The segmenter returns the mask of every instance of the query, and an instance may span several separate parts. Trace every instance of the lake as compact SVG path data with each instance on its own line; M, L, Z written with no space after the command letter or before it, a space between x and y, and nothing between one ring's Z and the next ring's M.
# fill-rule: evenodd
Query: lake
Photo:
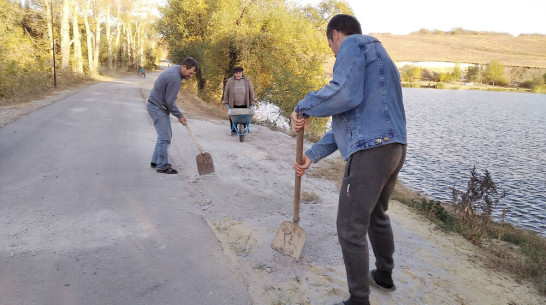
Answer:
M438 201L451 202L453 186L464 192L470 177L470 170L475 166L480 175L486 170L490 172L499 192L506 191L506 197L501 199L494 215L497 220L502 213L502 208L506 207L506 221L520 227L532 229L546 236L546 95L542 94L495 92L463 90L444 90L403 88L407 122L408 140L408 149L406 162L400 174L400 180L409 187L421 192Z
M411 189L421 192L431 199L444 202L452 202L452 187L464 192L470 177L470 170L475 166L479 175L488 170L500 193L504 190L507 196L501 199L493 215L497 221L506 206L505 222L536 231L546 236L546 95L541 94L479 91L469 90L448 90L403 88L404 100L407 121L408 145L406 162L399 176L400 180ZM269 103L260 103L255 119L272 121L283 129L289 129L289 122L278 114L279 108Z

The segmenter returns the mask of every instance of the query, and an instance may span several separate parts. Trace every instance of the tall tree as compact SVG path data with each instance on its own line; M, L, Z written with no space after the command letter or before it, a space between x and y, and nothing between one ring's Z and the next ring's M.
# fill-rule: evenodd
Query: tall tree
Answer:
M84 16L84 21L86 32L87 48L88 62L89 72L93 75L97 73L97 70L94 64L93 56L94 52L93 41L93 35L89 21L89 15L91 3L92 0L83 0L85 1Z
M206 71L206 64L204 64L204 53L208 49L207 42L207 38L209 33L208 22L212 14L216 9L219 3L232 0L222 0L218 1L212 0L171 0L167 5L159 10L163 13L163 17L158 23L160 33L166 41L172 58L176 62L180 62L184 57L189 56L193 57L204 65L196 75L199 90L203 91L207 82L203 72ZM251 2L251 0L238 0L236 6L239 7L245 2Z
M296 104L307 92L318 89L326 83L324 64L330 52L325 37L325 19L329 12L317 13L320 17L315 19L300 7L284 0L171 0L168 5L162 8L163 18L158 24L158 28L169 49L171 59L176 62L187 56L194 56L201 64L201 74L197 76L200 95L220 100L225 79L231 76L233 65L244 65L245 74L253 79L258 100L274 103L280 107L284 115L288 115ZM328 3L338 3L332 0Z
M106 5L105 20L106 35L107 51L107 64L108 70L112 70L112 64L113 60L112 55L112 47L111 26L111 5L109 1L104 5Z
M305 15L314 25L319 31L325 32L327 23L331 17L337 14L349 14L353 15L353 12L348 3L344 0L323 0L316 6L308 5L301 9Z
M114 60L116 63L116 68L120 63L120 58L121 54L120 49L121 33L122 29L121 10L121 0L116 0L116 16L115 20L116 32L116 38L114 48Z
M72 0L72 17L73 39L74 43L73 52L74 56L73 61L74 62L73 71L79 74L83 74L83 61L82 57L81 38L78 19L79 13L79 4L77 0Z
M494 60L487 64L486 67L484 74L484 78L488 83L493 85L494 86L496 85L494 84L501 85L507 85L508 81L505 76L504 71L504 65L500 64L498 61Z
M40 5L44 8L44 21L46 25L48 37L48 42L49 48L48 48L50 55L49 57L52 58L53 50L53 37L52 16L52 10L51 5L52 1L50 0L39 0Z
M28 28L28 24L24 24L25 20L25 12L19 3L15 3L10 1L0 1L0 20L2 20L0 28L0 102L4 99L8 99L15 93L19 91L28 94L36 92L42 92L44 88L36 86L39 84L47 84L44 86L50 86L48 79L49 75L44 72L50 58L48 52L44 47L48 44L46 41L41 42L31 36L32 28Z
M93 61L94 70L97 71L99 70L100 57L100 51L101 29L102 31L101 24L101 9L103 2L100 0L94 0L93 11L95 24L94 38Z
M63 0L62 2L61 25L60 29L61 43L61 65L62 69L69 68L70 62L70 47L71 43L70 34L70 23L69 25L71 6L71 0Z

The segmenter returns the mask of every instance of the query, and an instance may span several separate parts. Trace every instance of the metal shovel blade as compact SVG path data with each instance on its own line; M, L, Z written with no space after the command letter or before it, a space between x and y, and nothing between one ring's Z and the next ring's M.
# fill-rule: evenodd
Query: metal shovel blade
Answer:
M212 157L209 153L205 152L197 155L196 158L197 166L199 175L204 175L212 173L215 171L213 162Z
M301 254L306 238L306 234L303 229L296 224L288 221L284 221L281 225L276 234L271 246L273 249L285 255L290 256L298 260Z

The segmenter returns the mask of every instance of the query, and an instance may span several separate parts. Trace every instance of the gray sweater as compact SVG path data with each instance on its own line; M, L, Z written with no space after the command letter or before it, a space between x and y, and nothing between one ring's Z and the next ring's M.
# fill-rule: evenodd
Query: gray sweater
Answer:
M179 91L182 81L182 76L180 72L180 65L173 65L163 72L160 75L155 82L149 96L148 101L163 109L167 114L171 112L175 117L180 118L184 116L176 104L177 95Z

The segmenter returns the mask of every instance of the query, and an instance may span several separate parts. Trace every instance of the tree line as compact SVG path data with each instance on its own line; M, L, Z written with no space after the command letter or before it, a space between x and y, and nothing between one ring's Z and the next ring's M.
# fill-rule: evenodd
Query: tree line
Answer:
M453 68L451 72L439 72L431 71L427 69L423 69L417 66L407 65L403 66L400 70L401 80L404 82L415 82L421 80L439 82L456 82L460 81L477 82L501 86L507 86L509 82L504 73L504 66L497 61L492 61L485 65L481 65L469 66L465 75L458 65Z
M461 28L460 26L449 31L444 31L436 29L431 30L426 28L422 28L417 31L411 32L410 35L492 35L513 36L509 33L505 32L481 31L469 30ZM544 34L536 33L525 33L518 36L544 36Z
M284 115L289 114L297 102L309 91L316 90L327 83L324 64L331 53L326 42L325 33L327 21L334 15L340 13L354 14L345 0L325 0L315 6L302 6L293 1L281 0L168 0L160 7L152 0L0 0L0 16L3 21L0 28L0 100L8 100L21 91L38 93L53 87L53 73L59 76L61 85L68 87L76 80L112 71L128 71L141 65L151 69L158 63L160 53L166 49L168 58L177 63L187 56L197 58L201 68L193 84L199 96L208 101L220 101L226 79L232 75L233 66L241 65L252 79L258 99L278 105Z
M158 17L153 14L155 4L149 0L1 0L0 5L0 16L3 21L0 27L0 98L8 98L14 95L20 90L43 90L52 86L53 73L58 71L61 82L69 83L75 78L83 78L96 75L101 72L125 69L139 65L154 66L157 55L157 36L154 25Z
M196 90L203 99L219 101L222 97L223 87L235 66L243 66L245 74L251 77L257 97L260 101L266 101L279 106L284 115L288 115L293 109L296 103L310 91L318 89L326 83L324 63L331 53L326 42L325 30L328 21L334 14L341 13L353 14L346 1L326 0L315 6L300 6L291 1L279 0L170 0L166 5L160 8L163 18L158 21L158 30L171 58L175 62L179 62L186 56L194 56L202 66L196 77Z
M511 84L505 73L505 66L498 61L494 60L484 65L477 64L469 67L464 72L458 64L453 68L451 72L438 72L412 65L405 65L399 69L402 82L409 83L415 83L421 81L433 81L439 83L452 83L463 82L485 84L495 86L509 86L529 89L533 92L542 93L546 92L546 72L542 75L519 83ZM435 87L442 87L436 84Z

